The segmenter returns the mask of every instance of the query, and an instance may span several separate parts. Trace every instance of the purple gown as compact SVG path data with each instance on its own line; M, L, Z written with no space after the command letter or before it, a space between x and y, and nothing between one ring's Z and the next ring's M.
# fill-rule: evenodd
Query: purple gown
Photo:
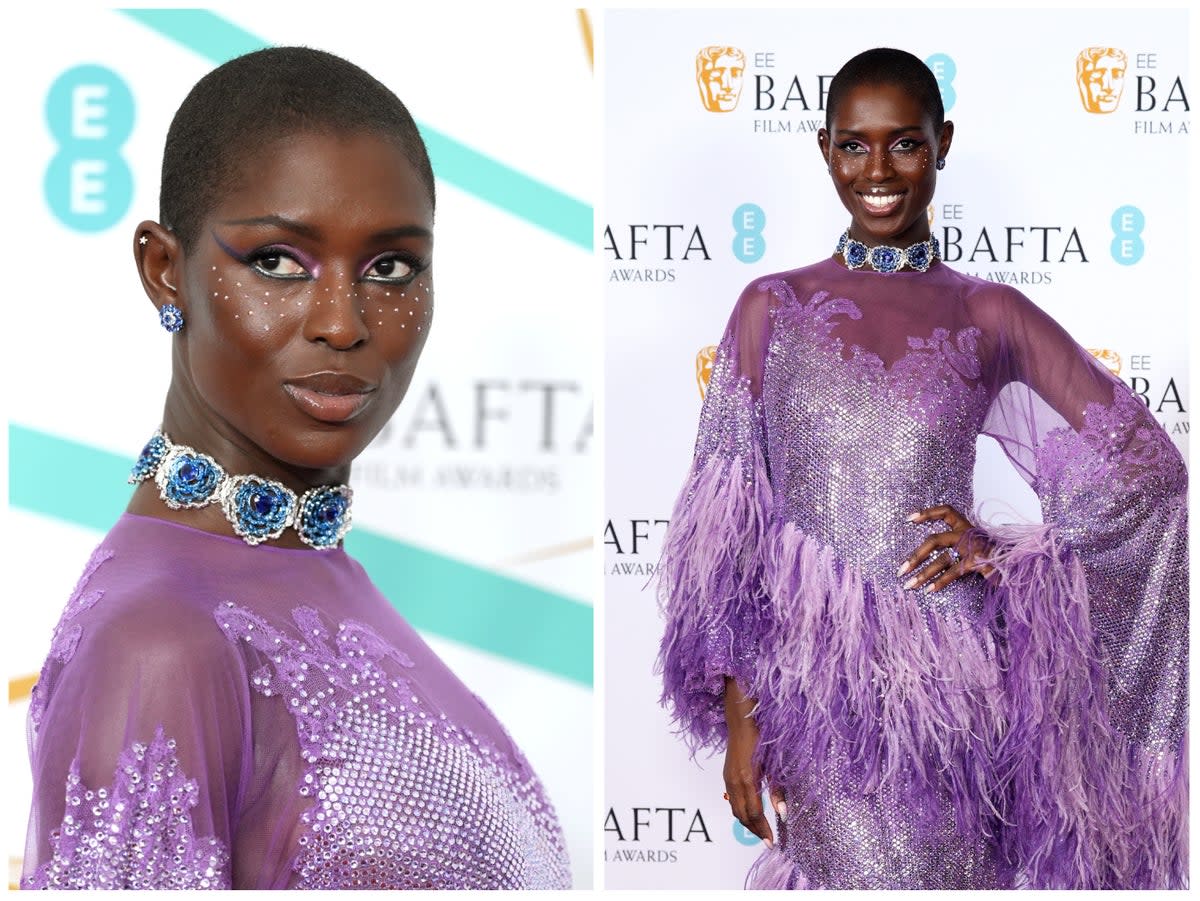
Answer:
M758 861L747 884L767 888L1181 887L1187 882L1186 684L1188 613L1186 471L1180 454L1140 401L1021 293L934 265L927 273L851 271L832 260L754 281L741 295L718 351L703 409L693 466L673 514L659 582L667 626L660 653L665 702L694 749L724 744L723 681L729 675L758 703L759 757L766 780L786 792L787 822L775 821L778 844ZM994 548L992 578L971 574L937 594L903 590L896 568L937 525L907 523L909 513L945 502L972 517L976 438L992 435L1039 496L1044 523L982 528Z
M570 886L564 840L556 816L535 774L491 712L462 684L376 589L362 568L341 549L323 551L258 546L152 518L125 513L92 556L59 622L29 710L34 794L23 888L557 888Z

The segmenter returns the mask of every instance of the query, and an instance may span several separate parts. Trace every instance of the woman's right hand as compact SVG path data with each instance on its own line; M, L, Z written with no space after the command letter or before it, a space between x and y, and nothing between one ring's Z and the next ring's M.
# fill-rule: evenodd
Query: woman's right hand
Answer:
M728 738L723 774L726 787L725 797L729 802L733 815L748 830L762 839L769 847L773 847L773 833L769 822L764 813L761 794L762 772L753 760L759 737L757 725L751 714L756 702L746 697L734 679L726 678L724 701ZM781 817L786 813L782 791L772 789L770 800Z

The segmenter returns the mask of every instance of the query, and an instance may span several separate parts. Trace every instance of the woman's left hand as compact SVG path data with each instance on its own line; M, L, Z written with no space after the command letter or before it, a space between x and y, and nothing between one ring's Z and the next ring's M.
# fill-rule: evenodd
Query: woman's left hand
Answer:
M975 572L988 577L995 569L982 561L990 556L992 548L979 531L972 533L973 524L955 508L949 505L940 505L919 511L909 516L908 521L917 523L940 520L946 523L948 530L931 534L901 565L897 576L913 573L904 583L904 589L919 589L923 587L929 592L939 591L957 579ZM934 554L938 554L920 569L915 569Z

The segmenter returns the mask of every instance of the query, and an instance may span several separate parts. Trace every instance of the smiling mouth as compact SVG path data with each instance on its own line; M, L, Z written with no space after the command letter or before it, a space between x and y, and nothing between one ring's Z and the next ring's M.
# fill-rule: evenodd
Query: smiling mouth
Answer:
M345 422L358 414L367 404L378 386L347 373L324 372L285 381L283 388L302 411L320 421L331 423Z
M887 194L859 194L864 206L868 212L874 215L887 215L894 211L905 196L904 192Z

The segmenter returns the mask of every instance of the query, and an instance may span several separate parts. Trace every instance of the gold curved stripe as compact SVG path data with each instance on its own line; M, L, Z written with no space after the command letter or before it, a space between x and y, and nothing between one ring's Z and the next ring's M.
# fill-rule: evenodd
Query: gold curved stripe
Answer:
M38 674L34 673L10 678L9 683L9 704L25 700L30 697L31 691L38 678Z
M500 561L503 565L517 565L550 559L592 549L594 542L591 536L567 542L542 548L535 549Z
M586 50L589 63L589 68L594 68L594 59L593 36L590 20L586 9L581 8L577 8L577 14Z
M9 862L9 891L16 891L20 890L20 878L23 867L23 858L10 855Z

